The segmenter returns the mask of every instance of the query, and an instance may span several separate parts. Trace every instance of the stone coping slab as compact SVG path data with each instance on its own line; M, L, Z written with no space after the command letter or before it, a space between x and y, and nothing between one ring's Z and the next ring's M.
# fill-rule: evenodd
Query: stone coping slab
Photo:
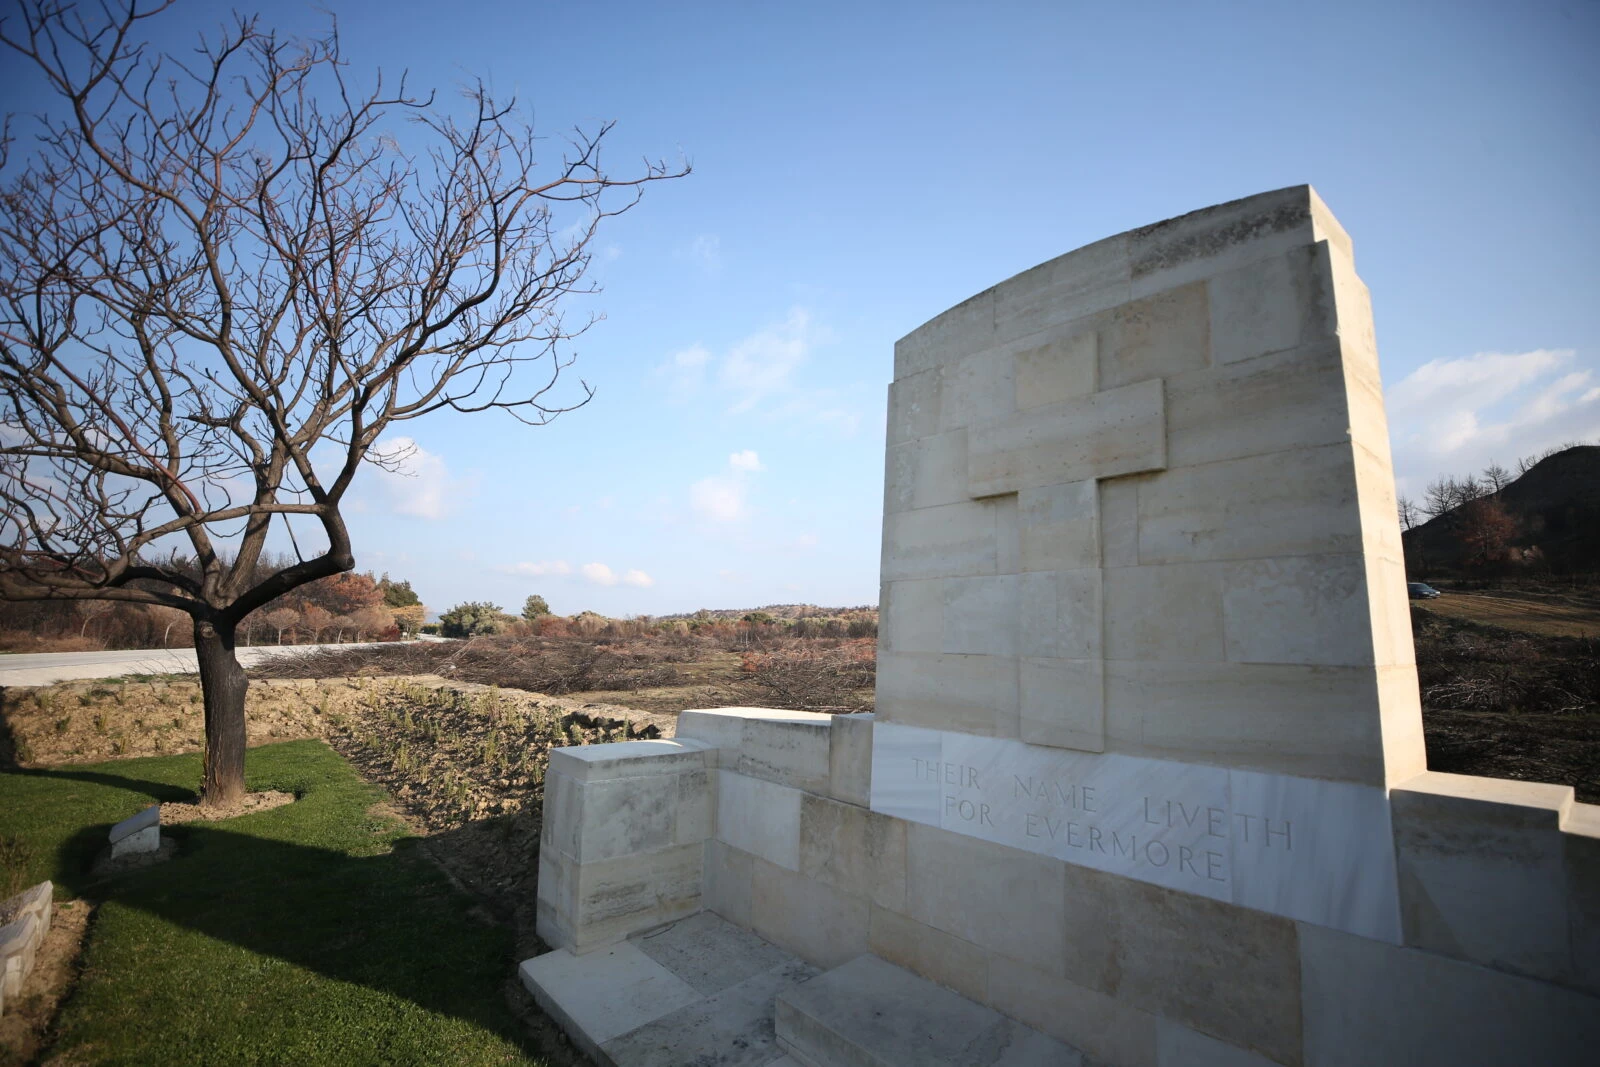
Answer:
M160 804L154 804L116 824L110 829L109 842L114 845L140 831L159 826L160 816Z
M706 911L578 957L565 948L522 962L518 973L525 987L583 1051L605 1067L667 1067L687 1063L715 1063L729 1067L784 1067L786 1061L773 1029L774 1002L781 993L815 976L819 971L790 954Z

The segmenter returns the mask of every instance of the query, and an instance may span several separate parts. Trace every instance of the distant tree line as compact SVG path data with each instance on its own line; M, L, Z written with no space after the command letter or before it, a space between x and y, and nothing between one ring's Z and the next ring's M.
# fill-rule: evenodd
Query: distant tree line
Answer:
M426 610L408 581L392 581L386 573L375 579L371 573L345 572L309 582L244 617L236 633L240 644L297 644L398 639L420 631ZM157 605L112 600L6 602L0 610L0 647L32 647L74 642L80 646L111 648L188 647L194 643L187 613ZM265 573L291 565L293 559L264 557L260 566Z

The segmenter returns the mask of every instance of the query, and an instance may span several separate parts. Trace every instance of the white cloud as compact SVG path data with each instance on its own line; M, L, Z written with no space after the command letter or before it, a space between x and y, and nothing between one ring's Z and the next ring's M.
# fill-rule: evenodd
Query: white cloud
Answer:
M582 565L579 569L583 577L593 583L606 586L616 585L619 580L617 576L610 567L603 563L593 562Z
M571 566L564 560L552 560L554 561L520 562L497 566L495 570L507 574L536 577L543 576L566 575L571 573Z
M722 265L719 236L715 234L698 234L688 245L678 249L676 255L697 265L709 275L719 273Z
M1570 441L1600 437L1600 391L1593 368L1578 367L1574 350L1540 349L1518 354L1484 353L1457 359L1439 359L1423 365L1387 390L1386 400L1399 492L1416 497L1428 482L1442 475L1466 475L1496 461L1511 468L1521 458Z
M427 451L406 435L381 438L373 449L372 456L382 461L382 465L369 465L381 503L392 513L439 521L449 516L474 487L475 479L452 478L442 457Z
M697 343L670 355L664 364L656 368L656 375L667 379L667 395L670 402L681 403L698 396L705 383L708 366L713 358L711 352L701 344Z
M737 477L712 476L694 483L690 488L690 504L697 515L714 522L735 522L746 516L745 483Z
M733 402L730 412L745 412L765 400L786 394L794 390L793 375L805 361L815 340L810 313L796 306L783 322L751 335L738 342L723 361L719 373L719 382L732 394Z
M623 575L622 580L624 584L645 588L655 585L655 579L647 573L637 569L630 569Z
M746 449L730 455L729 460L730 467L737 472L760 472L764 469L755 450Z

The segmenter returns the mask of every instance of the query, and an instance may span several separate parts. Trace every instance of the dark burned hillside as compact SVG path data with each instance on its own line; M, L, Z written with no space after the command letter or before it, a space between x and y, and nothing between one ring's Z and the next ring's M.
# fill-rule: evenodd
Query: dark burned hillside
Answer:
M1543 459L1498 492L1483 499L1501 505L1513 521L1514 529L1509 538L1510 558L1497 569L1502 572L1560 576L1591 575L1600 570L1600 445L1573 446ZM1470 568L1463 532L1469 520L1470 503L1447 511L1403 533L1409 575L1414 578L1468 572Z

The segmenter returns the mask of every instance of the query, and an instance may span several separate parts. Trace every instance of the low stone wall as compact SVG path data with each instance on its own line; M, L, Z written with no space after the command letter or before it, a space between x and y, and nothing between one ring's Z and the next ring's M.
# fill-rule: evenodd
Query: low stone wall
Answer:
M0 1015L4 1012L5 1002L18 996L25 981L33 969L37 952L49 928L53 905L53 884L46 880L0 903Z
M1116 1065L1578 1062L1578 1051L1600 1047L1600 808L1573 803L1571 789L1426 773L1389 791L1404 936L1393 944L1157 885L870 810L873 716L837 716L740 708L683 712L676 740L592 746L553 752L540 876L540 932L554 946L587 951L705 908L825 968L869 951Z

